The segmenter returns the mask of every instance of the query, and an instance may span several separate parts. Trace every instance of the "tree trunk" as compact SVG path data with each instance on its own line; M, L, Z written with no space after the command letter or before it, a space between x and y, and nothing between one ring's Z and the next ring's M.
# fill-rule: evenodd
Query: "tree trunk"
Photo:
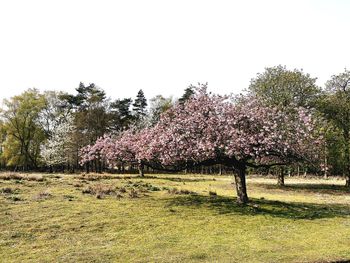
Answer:
M97 161L98 167L98 173L102 173L102 164L101 160L99 160Z
M244 204L248 203L249 199L248 198L246 186L246 168L244 165L243 167L237 168L235 170L234 174L235 178L235 182L237 195L237 202L240 204Z
M139 175L140 177L144 177L144 166L142 162L140 162L138 166Z
M325 142L324 153L324 179L327 179L328 177L328 172L327 165L328 167L327 152L327 145Z
M299 178L300 174L300 167L298 163L297 170L297 175Z
M345 186L349 188L350 188L350 176L348 175L347 174L346 181L346 185Z
M278 174L278 179L277 184L278 186L282 186L286 185L284 183L284 170L282 166L280 169L280 172Z
M349 133L348 131L344 131L345 149L345 153L346 167L345 171L346 181L346 187L350 188L350 157L349 140Z
M86 173L89 173L90 171L89 162L87 162L86 165Z
M304 177L308 176L307 175L307 166L304 171Z

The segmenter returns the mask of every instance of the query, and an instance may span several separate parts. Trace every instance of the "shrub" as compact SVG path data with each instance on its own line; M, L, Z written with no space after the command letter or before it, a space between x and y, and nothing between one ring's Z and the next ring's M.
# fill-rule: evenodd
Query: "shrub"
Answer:
M195 194L197 193L189 190L183 189L178 190L177 188L171 188L173 189L169 189L168 192L168 193L172 194L176 194L180 195L182 194L187 195L191 194Z
M141 192L154 191L158 191L162 190L160 188L149 183L147 183L140 181L135 182L129 181L128 180L127 186L130 187L136 188L140 190Z
M21 180L23 179L21 175L17 173L4 173L0 174L0 179L5 180Z
M84 173L78 176L76 176L77 179L91 181L98 181L104 179L112 179L116 178L110 175L104 174L96 174L92 173L86 174Z
M74 184L73 182L73 186L78 188L83 186L83 184L79 182L75 182Z
M213 191L209 191L209 196L217 196L217 193Z
M29 175L27 176L23 176L24 181L25 180L32 181L44 181L44 180L43 176L39 175Z
M43 176L39 175L33 175L35 174L28 175L16 173L8 172L9 173L4 173L0 174L0 179L5 180L20 180L37 181L44 181L44 180Z
M4 194L13 194L14 192L14 190L13 189L9 187L4 187L6 188L2 188L0 192Z
M20 201L24 200L23 199L17 196L10 196L6 198L15 202Z
M97 198L100 199L104 197L106 195L112 195L116 193L116 188L112 186L108 185L98 184L94 185L91 185L86 188L85 187L82 191L83 194L87 194L96 195Z
M120 193L122 192L116 192L115 195L115 197L119 199L123 197L124 196Z
M46 190L41 192L39 192L36 196L35 195L33 199L36 200L42 200L50 198L52 196L51 193L50 193Z
M120 193L126 193L127 191L125 187L119 187L118 190Z
M131 198L135 198L139 197L139 195L137 191L133 188L131 188L129 193L129 197Z

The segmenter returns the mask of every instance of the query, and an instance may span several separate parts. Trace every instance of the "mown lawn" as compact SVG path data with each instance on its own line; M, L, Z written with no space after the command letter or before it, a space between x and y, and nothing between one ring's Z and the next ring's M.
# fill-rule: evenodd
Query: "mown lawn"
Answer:
M350 260L350 193L344 189L342 180L286 179L287 186L283 188L276 187L274 179L248 178L248 193L252 201L248 206L237 206L235 202L232 178L227 176L173 175L154 175L143 178L129 176L105 175L55 175L41 174L15 178L0 176L0 262L326 262Z

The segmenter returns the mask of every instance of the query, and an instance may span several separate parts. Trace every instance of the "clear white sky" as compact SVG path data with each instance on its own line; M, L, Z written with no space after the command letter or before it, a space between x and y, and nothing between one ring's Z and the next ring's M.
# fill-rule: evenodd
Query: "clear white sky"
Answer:
M111 98L134 97L139 89L143 89L147 98L160 94L167 96L172 95L179 97L190 83L208 82L210 90L219 93L238 93L249 85L250 79L266 67L281 64L291 68L302 68L313 76L319 78L318 84L322 85L333 74L342 72L345 67L350 68L350 1L343 0L313 1L309 0L291 1L247 0L235 1L175 0L171 1L135 0L114 1L100 0L91 1L87 0L0 0L0 99L17 94L30 87L35 87L41 90L53 89L74 92L80 81L87 83L93 82L105 90Z

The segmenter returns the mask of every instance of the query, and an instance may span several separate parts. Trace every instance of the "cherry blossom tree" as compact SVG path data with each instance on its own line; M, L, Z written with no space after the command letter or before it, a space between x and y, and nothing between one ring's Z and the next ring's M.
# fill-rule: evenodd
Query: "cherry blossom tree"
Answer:
M194 96L184 104L175 105L161 116L160 120L155 126L144 129L138 132L128 131L115 140L114 144L108 146L104 152L110 163L117 161L134 162L157 169L168 170L181 170L191 166L221 164L230 167L234 170L238 203L248 203L246 184L246 171L248 167L258 167L288 164L293 161L312 161L318 158L317 148L322 138L316 134L315 124L310 114L304 108L299 108L297 115L289 116L274 108L264 106L253 97L241 98L237 103L229 96L223 96L208 94L206 85L201 85Z
M139 170L140 176L144 176L143 169L144 164L141 159L137 159L136 154L139 150L140 152L138 141L142 135L146 133L147 127L140 131L135 127L133 127L128 130L124 131L119 134L113 136L109 135L105 135L101 137L92 145L88 145L84 147L80 150L80 165L87 165L87 169L89 172L89 163L96 160L100 161L104 160L109 167L114 167L117 165L131 164L135 164L139 165Z

